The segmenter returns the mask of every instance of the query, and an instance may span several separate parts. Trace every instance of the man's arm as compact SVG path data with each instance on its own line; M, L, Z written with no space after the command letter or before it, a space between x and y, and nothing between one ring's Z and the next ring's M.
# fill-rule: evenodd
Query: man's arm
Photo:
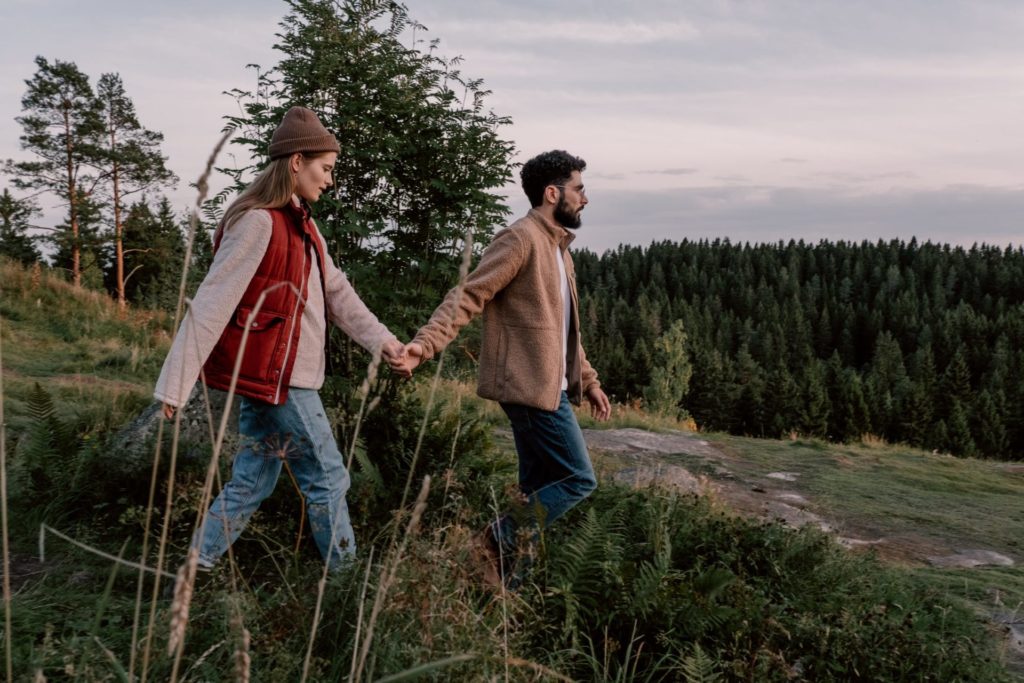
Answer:
M463 284L450 290L441 305L435 310L427 324L420 328L412 342L406 348L408 352L412 346L420 360L428 360L446 347L457 335L460 329L483 311L486 304L515 278L526 258L527 249L517 231L505 230L498 234L484 252L478 265L467 277Z
M580 354L583 392L590 404L592 416L599 421L605 421L609 419L611 414L611 407L609 399L602 389L597 377L597 373L587 359L581 343Z

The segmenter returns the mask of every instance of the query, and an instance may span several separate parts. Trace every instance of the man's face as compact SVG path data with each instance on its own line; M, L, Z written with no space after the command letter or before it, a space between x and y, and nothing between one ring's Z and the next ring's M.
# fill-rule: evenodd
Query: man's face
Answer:
M573 171L568 181L562 185L556 186L559 190L559 199L554 211L554 219L565 228L578 229L582 223L580 214L588 202L580 172Z

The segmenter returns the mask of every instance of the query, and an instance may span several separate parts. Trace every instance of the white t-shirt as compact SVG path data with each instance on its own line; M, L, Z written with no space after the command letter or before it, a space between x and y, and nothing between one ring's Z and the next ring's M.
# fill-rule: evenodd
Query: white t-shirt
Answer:
M564 391L568 389L568 383L566 367L567 348L571 311L571 294L560 247L556 244L555 249L555 258L557 263L561 285L561 297L563 305L563 333L561 337L562 344L561 367L562 384L561 389Z

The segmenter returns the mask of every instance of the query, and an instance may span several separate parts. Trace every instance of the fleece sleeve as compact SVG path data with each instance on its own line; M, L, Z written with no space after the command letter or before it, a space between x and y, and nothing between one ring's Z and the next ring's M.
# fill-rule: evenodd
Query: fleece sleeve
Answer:
M262 261L271 238L272 220L268 211L254 210L245 213L224 233L210 269L189 305L163 366L154 393L157 400L179 408L187 401L203 365L219 339Z
M316 236L320 241L326 257L324 267L324 281L326 296L326 303L329 319L357 343L365 349L372 352L385 343L396 338L390 331L368 308L355 291L345 274L335 264L327 252L322 235L317 231Z
M460 329L483 311L485 305L514 279L521 269L526 257L527 250L520 235L511 229L498 233L484 252L478 265L467 277L463 284L450 290L441 304L434 312L428 322L417 333L414 340L422 346L425 360L431 358L445 348L457 335Z

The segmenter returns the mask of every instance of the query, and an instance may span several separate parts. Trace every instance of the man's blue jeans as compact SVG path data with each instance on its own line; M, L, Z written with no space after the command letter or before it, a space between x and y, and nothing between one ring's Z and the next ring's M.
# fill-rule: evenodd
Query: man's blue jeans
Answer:
M199 562L211 567L237 538L253 513L273 490L286 460L306 500L311 532L322 555L332 569L337 569L343 559L354 554L356 546L345 497L350 481L317 390L290 388L287 402L277 406L243 397L240 402L240 434L242 446L233 463L231 479L213 502L193 542L199 544Z
M531 520L545 528L596 489L597 484L584 438L566 394L563 390L558 408L553 412L517 404L505 403L500 404L511 422L519 461L519 482L521 491L527 498L527 510ZM518 524L512 515L505 514L492 525L491 533L500 546L504 557L514 557L516 548Z

